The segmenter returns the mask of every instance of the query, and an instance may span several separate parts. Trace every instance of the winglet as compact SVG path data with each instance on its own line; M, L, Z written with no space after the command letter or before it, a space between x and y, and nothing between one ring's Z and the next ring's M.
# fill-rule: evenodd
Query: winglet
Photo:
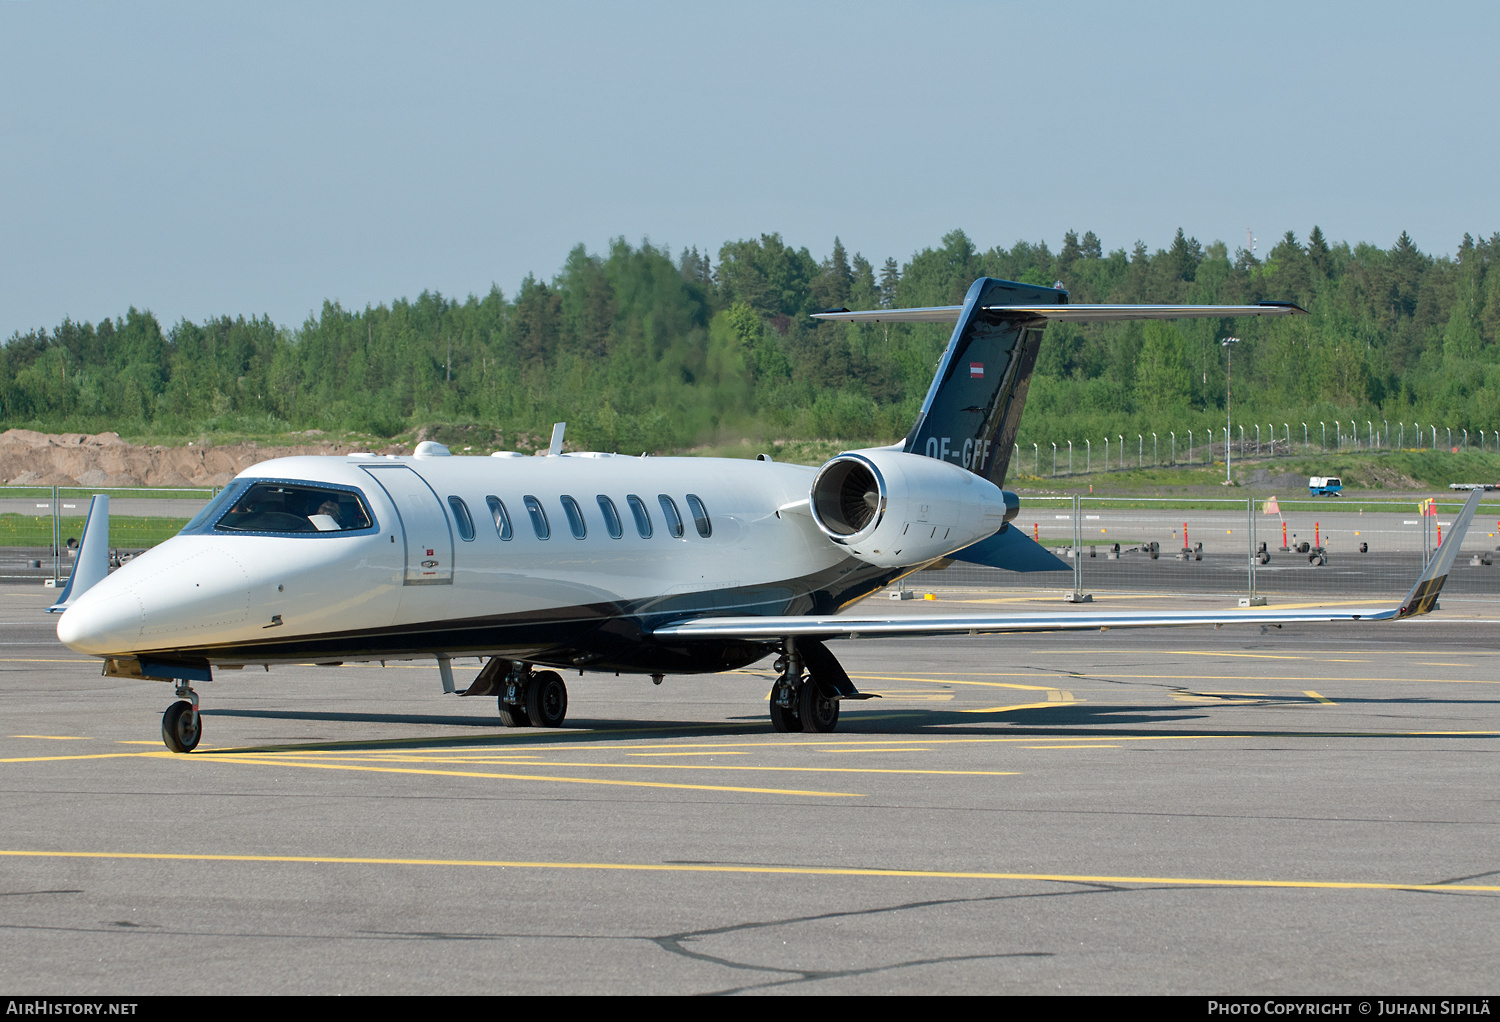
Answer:
M1434 608L1441 590L1450 571L1471 520L1485 491L1481 489L1475 489L1471 493L1466 503L1453 523L1451 530L1397 611L1396 618L1404 618L1430 613Z
M95 494L92 499L75 564L67 584L55 604L47 608L47 612L60 613L67 609L70 602L107 576L109 571L109 497L105 494Z

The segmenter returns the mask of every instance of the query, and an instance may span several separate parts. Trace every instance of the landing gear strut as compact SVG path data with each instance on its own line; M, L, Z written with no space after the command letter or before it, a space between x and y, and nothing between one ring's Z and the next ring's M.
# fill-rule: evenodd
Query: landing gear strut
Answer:
M173 703L164 714L162 722L163 739L168 748L175 753L188 753L197 747L201 738L202 726L198 705L198 697L185 680L178 680L175 691L180 701Z
M562 677L554 671L533 672L530 664L516 662L513 666L498 697L499 713L503 724L508 727L560 727L565 719L568 705L568 694Z

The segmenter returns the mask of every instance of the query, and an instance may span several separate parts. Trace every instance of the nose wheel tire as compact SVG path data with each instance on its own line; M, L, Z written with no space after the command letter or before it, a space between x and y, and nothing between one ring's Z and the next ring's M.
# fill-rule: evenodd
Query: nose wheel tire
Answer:
M534 674L526 692L526 714L533 726L555 728L561 726L566 716L568 701L566 686L560 675L553 671L542 671Z
M170 750L176 753L188 753L194 750L200 741L202 731L201 714L193 712L193 705L185 700L171 704L164 714L162 722L162 734L165 743Z

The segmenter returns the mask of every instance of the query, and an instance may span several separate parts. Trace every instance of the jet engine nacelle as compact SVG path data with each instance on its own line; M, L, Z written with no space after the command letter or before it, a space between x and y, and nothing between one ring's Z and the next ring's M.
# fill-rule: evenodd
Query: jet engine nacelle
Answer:
M1017 496L964 469L932 458L896 451L874 450L841 454L820 467L810 492L810 511L819 528L833 541L848 548L856 558L881 566L897 567L919 564L958 551L995 533L1020 510Z

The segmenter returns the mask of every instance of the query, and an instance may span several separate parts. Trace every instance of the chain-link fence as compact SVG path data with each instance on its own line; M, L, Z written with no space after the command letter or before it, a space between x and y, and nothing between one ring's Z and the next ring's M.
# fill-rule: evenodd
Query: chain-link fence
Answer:
M0 577L50 578L59 581L70 576L91 501L94 494L110 495L110 543L114 562L160 543L180 530L218 491L213 488L105 488L0 486Z
M1253 599L1300 596L1381 599L1405 595L1463 503L1460 499L1395 501L1131 498L1080 497L1027 499L1014 524L1058 556L1071 570L1020 574L958 562L911 577L912 585L1000 589L1022 587L1054 589L1081 597L1095 592L1212 594ZM1499 596L1500 495L1481 502L1444 591L1448 595Z

